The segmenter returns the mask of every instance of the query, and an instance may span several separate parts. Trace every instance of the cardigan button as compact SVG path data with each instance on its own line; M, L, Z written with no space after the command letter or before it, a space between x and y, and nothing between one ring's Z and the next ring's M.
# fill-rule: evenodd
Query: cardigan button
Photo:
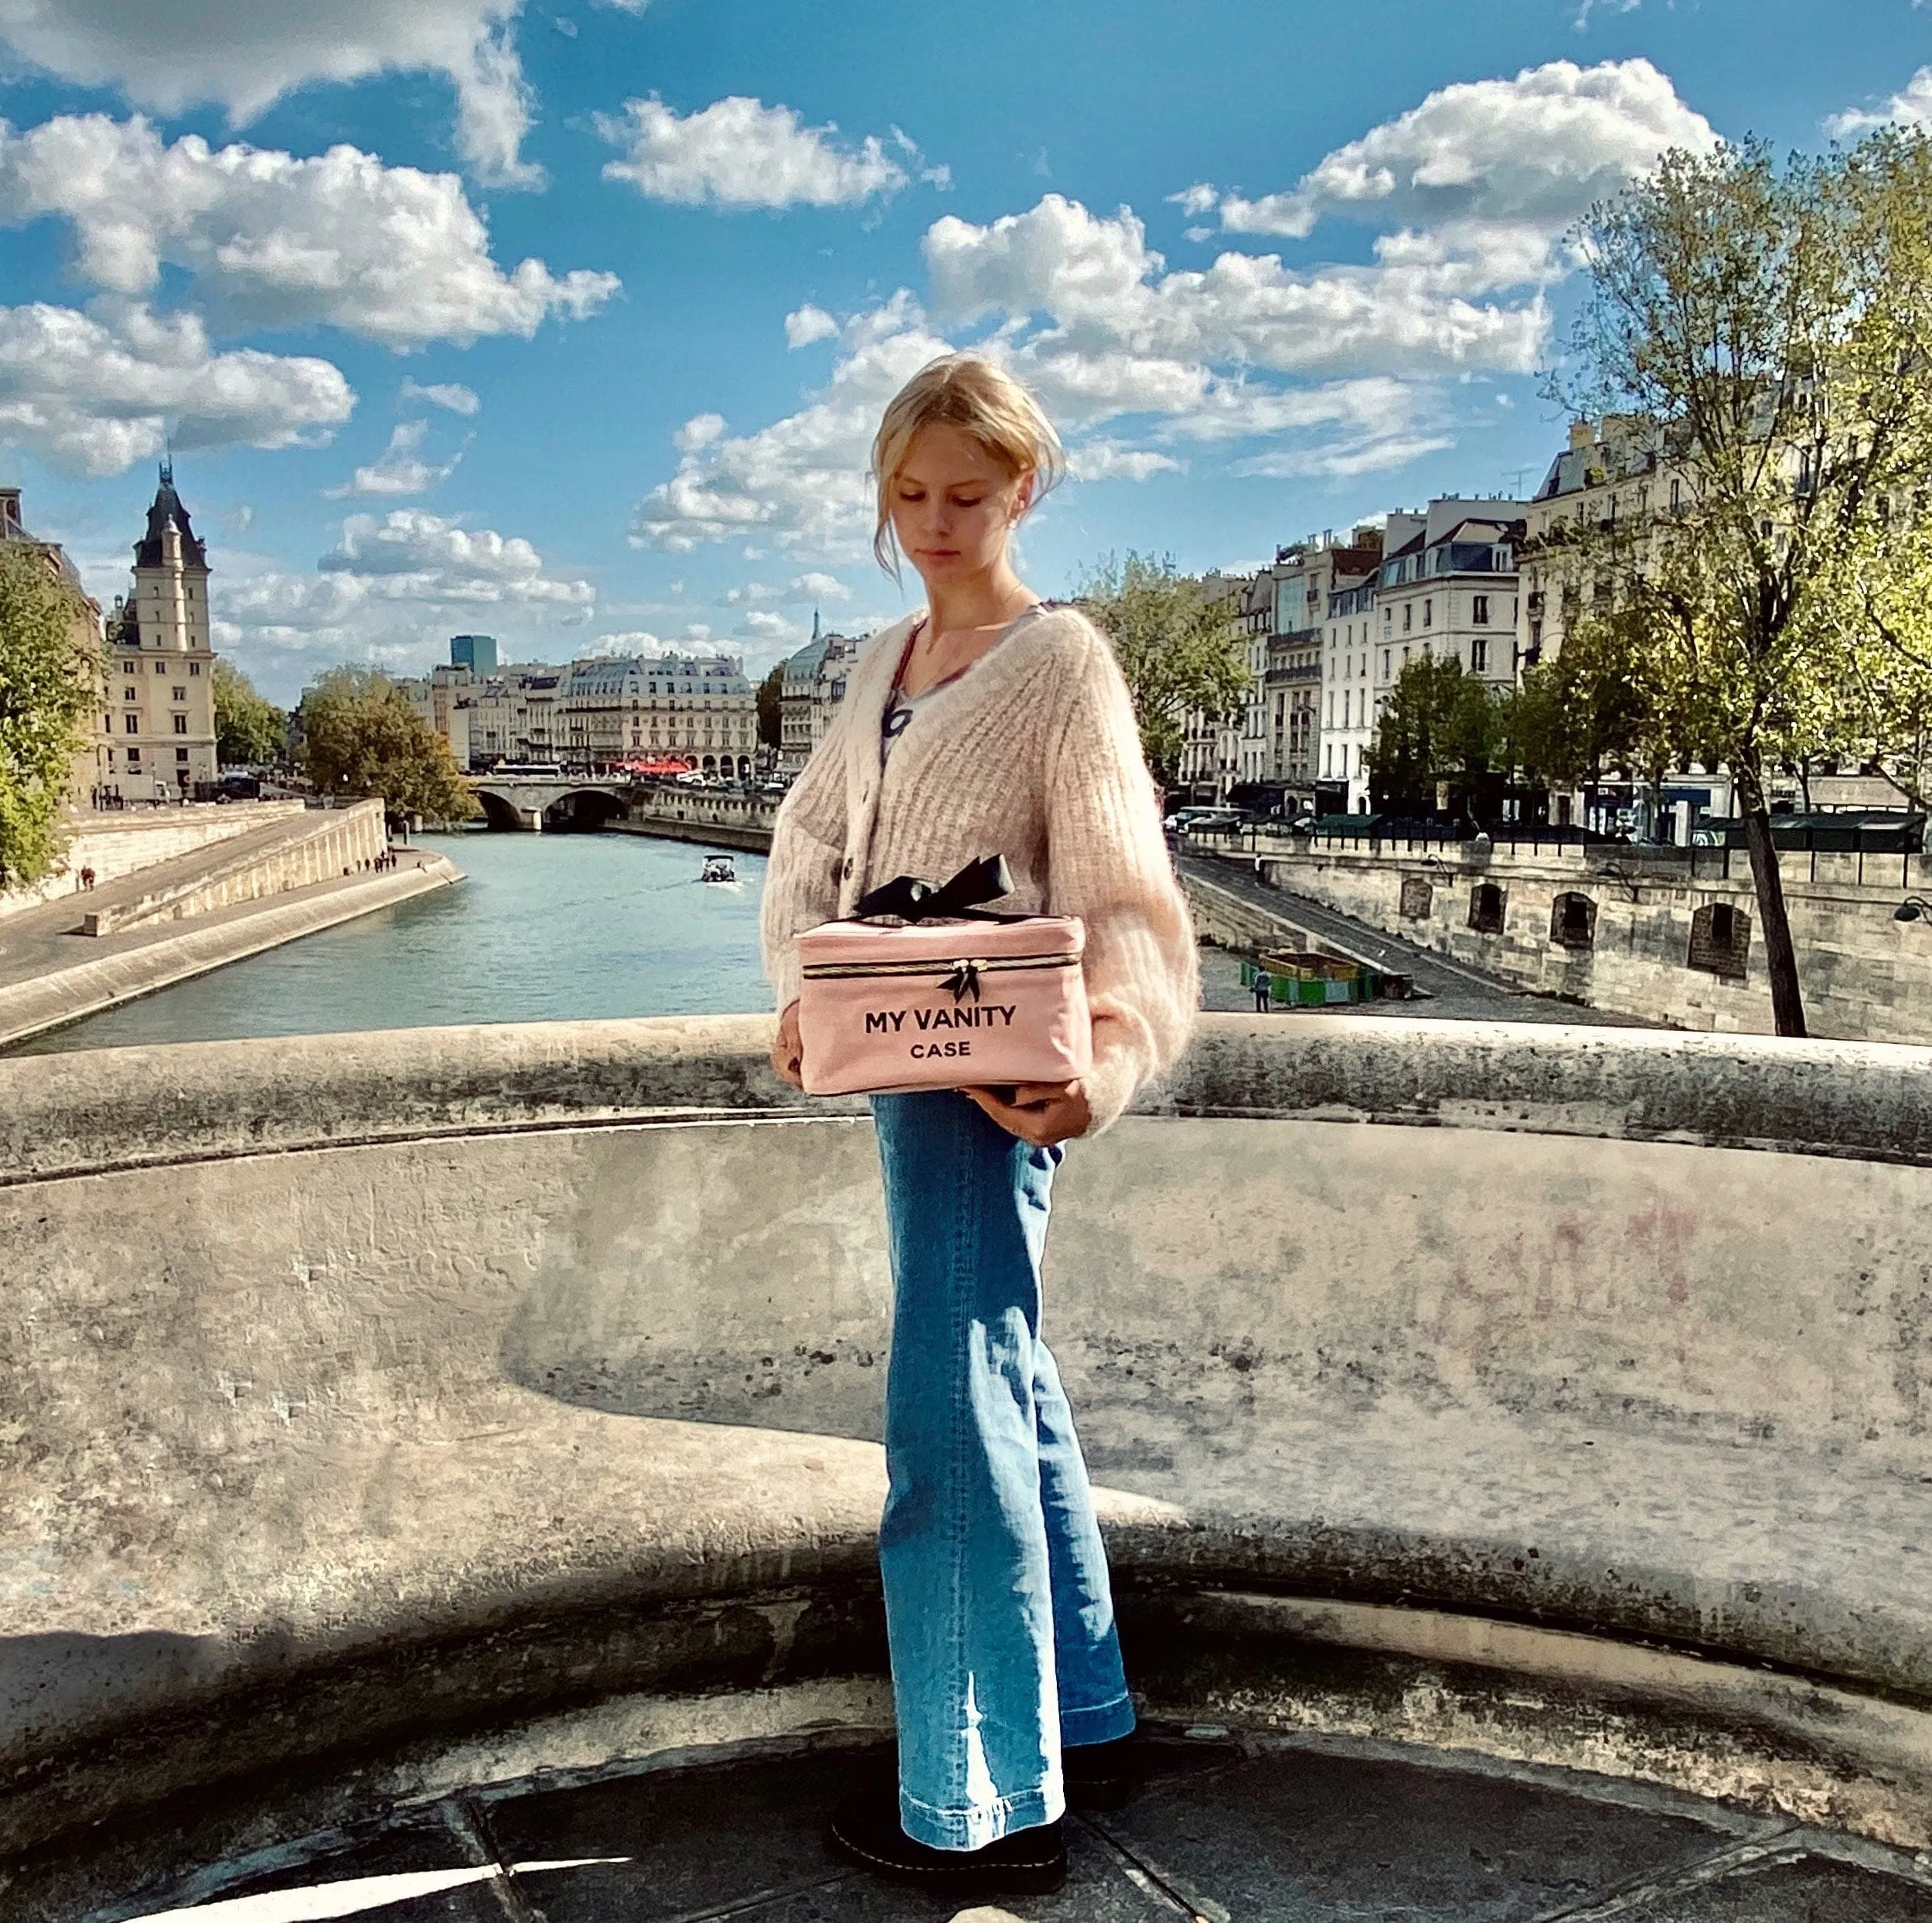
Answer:
M854 871L854 861L849 854L844 858L840 871L840 878L846 880L850 879Z

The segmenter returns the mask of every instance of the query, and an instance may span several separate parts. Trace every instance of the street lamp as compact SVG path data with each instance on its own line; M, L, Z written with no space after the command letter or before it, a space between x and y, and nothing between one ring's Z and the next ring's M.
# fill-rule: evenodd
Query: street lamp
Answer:
M1910 895L1893 912L1893 920L1902 922L1910 922L1925 917L1932 917L1932 901L1920 895Z

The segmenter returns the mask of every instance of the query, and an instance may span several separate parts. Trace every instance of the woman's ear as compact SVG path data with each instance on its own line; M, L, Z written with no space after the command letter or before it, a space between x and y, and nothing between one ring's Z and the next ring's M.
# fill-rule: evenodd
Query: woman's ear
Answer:
M1037 476L1033 472L1028 472L1021 477L1015 495L1014 504L1009 517L1009 526L1016 525L1031 508Z

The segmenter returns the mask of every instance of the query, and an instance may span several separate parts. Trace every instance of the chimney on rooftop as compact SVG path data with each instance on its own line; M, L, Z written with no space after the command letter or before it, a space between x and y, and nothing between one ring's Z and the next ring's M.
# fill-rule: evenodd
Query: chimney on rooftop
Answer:
M1596 430L1593 422L1586 419L1571 421L1569 429L1569 448L1573 452L1587 450L1595 444Z

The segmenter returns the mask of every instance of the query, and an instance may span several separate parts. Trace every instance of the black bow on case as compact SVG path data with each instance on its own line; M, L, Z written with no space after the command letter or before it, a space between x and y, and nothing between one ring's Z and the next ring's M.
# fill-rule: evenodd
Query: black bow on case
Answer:
M911 922L958 918L1006 922L1027 918L986 909L979 905L1011 892L1014 883L1005 857L997 854L981 858L965 865L944 884L937 885L915 877L902 875L868 892L857 903L854 917L862 919L891 918Z
M976 1003L980 1000L980 964L973 960L961 960L956 963L952 970L939 984L942 988L950 990L956 1004L963 1001L969 992Z

